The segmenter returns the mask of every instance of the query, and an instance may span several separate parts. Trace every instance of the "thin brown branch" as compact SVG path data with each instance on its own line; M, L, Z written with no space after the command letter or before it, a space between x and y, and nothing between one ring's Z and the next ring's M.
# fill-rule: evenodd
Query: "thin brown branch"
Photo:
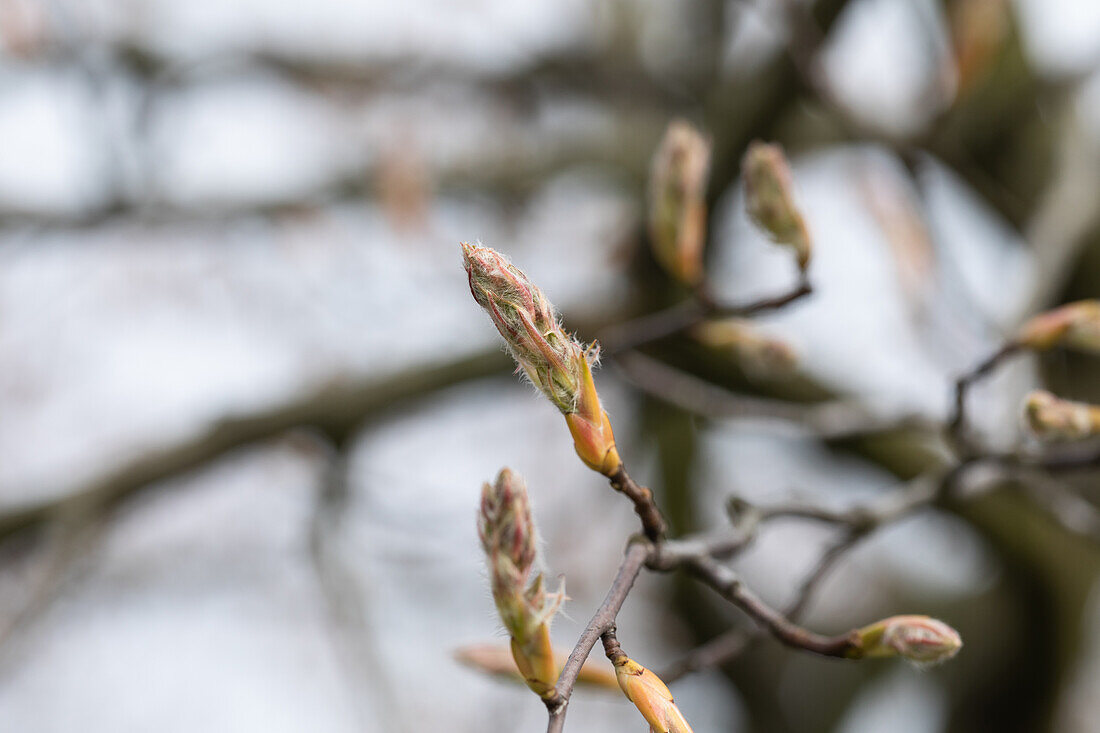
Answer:
M803 404L736 393L633 350L617 356L614 363L630 383L650 395L695 414L712 418L773 420L801 426L824 440L840 440L862 435L906 429L933 431L939 429L939 424L915 414L878 409L858 401L841 399L821 403Z
M695 672L720 666L737 657L755 640L761 636L759 629L733 628L694 648L679 659L666 667L657 674L665 683L670 685L680 679Z
M709 557L698 556L690 559L685 567L697 577L752 618L756 623L785 645L825 656L844 657L854 648L851 635L847 633L830 637L820 635L799 626L779 612L769 606L744 584L740 578L732 569Z
M816 591L843 557L874 529L850 529L842 534L821 556L813 568L806 576L795 595L794 601L784 610L784 616L793 621L797 621L808 607Z
M752 643L763 635L761 629L733 628L691 650L678 660L664 668L658 675L666 684L670 684L694 672L723 665L737 657ZM792 604L785 610L784 615L795 622L810 602L815 591L839 561L866 534L857 532L846 532L839 541L826 551L802 583Z
M646 560L650 553L650 546L642 541L629 543L614 580L605 598L585 628L560 674L552 696L543 700L549 712L548 733L559 733L563 729L568 703L580 671L596 643L605 632L614 627L617 616Z
M1020 351L1020 345L1009 342L973 369L956 379L953 410L947 424L946 433L950 443L961 457L967 457L973 450L966 432L966 400L970 387L976 382L987 376L1002 363Z
M651 313L617 325L605 331L599 338L604 354L615 356L630 350L683 332L709 319L728 317L747 317L768 311L780 309L812 294L814 288L803 275L796 286L788 292L743 303L723 303L714 299L705 286L697 289L692 298L669 308Z
M372 375L332 382L263 410L222 420L200 435L149 453L59 497L14 509L0 515L0 540L26 528L40 526L77 503L108 508L156 482L192 470L241 447L272 439L295 428L314 427L337 442L356 430L368 415L376 414L400 402L466 380L505 372L509 364L508 357L495 348L465 357L381 378Z
M667 529L667 524L655 502L652 491L648 488L640 485L633 480L627 472L624 465L620 464L617 469L609 478L612 487L626 496L631 500L641 521L644 533L649 540L657 542L663 538Z

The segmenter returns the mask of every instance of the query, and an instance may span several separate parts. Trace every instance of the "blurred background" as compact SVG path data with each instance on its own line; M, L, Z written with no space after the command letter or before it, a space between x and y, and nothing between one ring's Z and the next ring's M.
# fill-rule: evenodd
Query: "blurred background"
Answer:
M670 119L688 118L713 138L707 267L719 295L738 301L785 291L794 275L791 259L750 226L741 207L738 160L753 137L784 144L815 248L813 297L757 322L798 354L797 366L776 370L676 337L645 348L646 361L610 359L596 377L632 474L655 489L678 533L722 524L725 497L801 497L836 506L869 499L929 466L954 377L984 358L1025 315L1100 290L1100 7L1094 0L600 0L314 0L0 0L0 731L25 732L542 730L546 712L526 689L482 676L453 660L458 646L502 641L474 526L480 485L507 464L528 478L550 575L564 574L571 600L554 626L555 642L569 648L605 592L635 519L628 505L576 459L560 415L514 376L493 327L470 299L457 242L478 239L509 254L564 312L566 325L585 338L683 297L654 266L644 241L645 185L652 153ZM697 731L864 732L1100 731L1100 606L1094 475L1076 477L1077 522L1055 522L1011 486L993 486L957 508L923 512L869 537L827 579L805 617L809 627L832 633L897 612L929 612L958 627L967 645L951 664L925 671L894 663L840 664L758 641L728 665L677 681L673 692ZM623 609L619 637L635 659L656 669L743 619L697 585L646 575ZM1054 356L1016 362L973 391L972 416L985 441L1003 451L1021 447L1020 398L1039 384L1067 397L1100 401L1097 358ZM831 536L823 526L793 522L773 525L735 565L769 603L784 605ZM581 690L570 709L569 731L642 730L644 724L620 694ZM825 431L801 409L854 399L879 417L876 428ZM785 408L741 415L745 394Z

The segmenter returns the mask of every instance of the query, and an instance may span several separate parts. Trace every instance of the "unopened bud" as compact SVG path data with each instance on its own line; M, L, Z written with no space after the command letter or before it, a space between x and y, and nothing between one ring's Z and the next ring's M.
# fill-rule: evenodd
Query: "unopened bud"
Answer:
M953 657L962 646L961 638L955 630L941 621L923 615L904 615L890 617L853 632L852 650L849 655L856 658L899 656L919 665L937 664Z
M701 280L706 221L705 197L710 155L710 143L689 123L678 119L669 125L653 159L649 185L649 213L650 235L654 256L664 269L676 279L688 285L695 285Z
M619 685L626 696L635 706L649 724L652 731L659 733L692 733L692 729L675 704L671 692L659 677L651 671L635 662L625 655L620 655L613 660Z
M1043 351L1059 347L1100 354L1100 300L1084 300L1068 304L1035 316L1023 325L1016 339L1016 343L1023 347L1039 351Z
M503 255L490 248L462 242L464 262L474 300L485 309L500 333L521 370L554 404L565 417L578 454L586 465L610 477L621 463L609 420L601 405L592 375L592 367L598 362L599 350L595 344L586 347L564 331L554 308L542 292Z
M789 166L780 145L753 141L748 147L742 162L742 173L745 191L747 211L751 219L775 241L793 249L800 269L805 271L809 264L812 251L811 240L801 213L794 201L793 188Z
M764 376L791 371L797 365L797 354L788 343L760 332L751 322L734 318L702 323L693 329L692 334L701 343L709 347L726 351L750 374Z
M1073 441L1100 435L1100 406L1066 400L1057 397L1048 391L1033 391L1028 397L1025 404L1025 417L1032 432L1041 439L1051 441Z
M550 694L557 679L557 669L550 644L549 623L564 599L563 588L555 593L547 593L541 573L529 582L536 555L536 532L530 510L526 488L522 478L508 469L502 469L494 484L484 484L478 522L479 535L487 557L494 601L502 621L511 638L511 647L516 666L530 688L541 695Z
M505 467L500 471L493 484L485 483L483 487L478 522L479 536L484 550L493 563L492 571L494 586L525 586L536 556L536 532L525 484L522 477Z

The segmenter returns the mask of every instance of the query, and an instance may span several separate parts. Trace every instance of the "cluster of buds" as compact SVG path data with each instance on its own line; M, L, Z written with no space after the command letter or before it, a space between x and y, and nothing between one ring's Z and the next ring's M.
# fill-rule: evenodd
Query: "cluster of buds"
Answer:
M688 286L695 286L702 279L706 216L705 196L710 158L710 143L689 123L678 119L669 125L653 159L649 185L649 232L654 255L659 264L673 277Z
M1023 325L1014 342L1022 347L1037 351L1045 351L1059 347L1100 354L1100 300L1084 300L1068 304L1035 316Z
M1100 435L1100 406L1066 400L1060 398L1047 391L1038 390L1031 393L1027 398L1025 404L1025 418L1032 432L1041 439L1051 441L1071 441L1080 440Z
M961 638L955 630L941 621L923 615L900 615L885 619L852 632L852 639L849 656L853 658L865 658L898 656L919 665L931 665L943 662L954 656L962 646Z
M764 376L791 371L797 365L797 354L788 343L765 334L756 329L751 322L736 318L732 318L706 322L692 329L692 335L703 345L727 352L751 375Z
M621 652L613 658L618 683L623 692L639 711L650 726L652 732L661 733L692 733L692 729L676 705L669 689L656 674L635 662Z
M543 392L565 417L578 455L590 468L608 476L612 476L621 464L609 418L601 405L592 375L592 368L598 361L598 349L595 345L585 346L565 332L552 305L542 292L502 254L488 247L463 242L461 246L471 291L475 300L489 315L520 369L539 390Z
M549 624L564 598L563 590L553 593L546 592L542 573L530 579L536 556L536 532L523 479L506 468L501 470L494 483L484 485L478 522L479 536L488 561L493 597L502 621L511 639L512 656L519 671L527 685L542 697L552 695L558 671L550 641Z
M789 166L782 149L779 145L753 141L748 147L742 162L742 174L745 190L747 212L756 225L768 234L775 242L789 247L794 251L800 271L805 272L810 262L812 247L810 236L801 213L794 200L792 180Z

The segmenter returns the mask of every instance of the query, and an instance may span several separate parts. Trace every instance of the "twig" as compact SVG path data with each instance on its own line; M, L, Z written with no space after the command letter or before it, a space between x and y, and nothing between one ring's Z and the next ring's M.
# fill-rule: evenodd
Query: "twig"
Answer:
M664 536L667 528L667 524L655 502L652 491L648 488L640 485L633 480L627 472L624 465L620 464L617 470L609 478L612 487L625 495L633 502L636 512L641 520L644 533L649 540L656 542L660 541Z
M670 684L693 672L722 665L737 657L753 642L762 636L763 632L759 629L733 628L695 648L662 670L658 675L666 684ZM815 590L847 551L866 535L859 532L848 532L825 553L804 580L797 593L794 601L783 614L792 621L797 620L811 599Z
M742 547L752 539L760 523L780 517L795 517L838 524L847 528L841 538L825 553L803 581L793 601L783 614L791 621L798 620L820 584L848 550L882 525L896 520L918 507L930 503L943 493L947 484L955 480L955 472L949 472L937 479L930 476L919 477L891 496L870 507L857 508L839 512L802 504L777 504L766 507L754 507L741 500L731 500L731 519L747 533L742 540ZM724 664L738 656L755 640L764 634L760 629L733 628L700 645L666 668L659 676L668 684L696 671ZM683 540L677 544L684 545L689 541Z
M735 317L747 317L771 310L780 309L813 293L812 285L802 276L795 288L783 294L743 303L722 303L713 299L706 287L696 289L693 298L666 309L645 315L607 329L599 338L604 353L613 356L682 332L711 318Z
M743 611L781 642L792 647L831 657L845 657L853 647L852 637L847 633L830 637L823 636L802 628L768 605L746 586L732 569L709 557L692 557L686 564L686 568L701 580Z
M761 632L757 629L733 628L691 650L677 661L670 664L657 674L668 685L694 672L720 666L740 655L750 643L761 636Z
M802 404L736 393L632 350L616 357L615 364L629 382L650 395L693 413L712 418L747 419L768 419L799 425L824 440L841 440L861 435L905 429L932 431L939 429L939 425L916 414L878 411L860 402L842 399L812 404Z
M548 733L558 733L563 729L568 703L580 670L596 643L605 632L614 627L617 615L650 553L650 546L643 542L634 541L629 544L614 580L604 600L591 619L579 639L560 674L552 696L544 700L549 712Z
M869 504L842 510L835 510L801 502L780 502L764 506L752 507L743 500L735 497L727 501L727 510L734 517L750 508L767 520L784 517L791 517L814 520L844 526L853 531L865 532L894 521L906 514L936 501L957 481L962 471L977 463L972 461L957 466L945 472L924 474L910 481L890 494Z
M351 446L349 440L337 445L319 440L326 457L309 529L309 554L321 598L329 617L326 629L334 654L346 673L345 681L357 702L355 713L365 729L375 724L390 732L407 731L408 726L400 710L388 702L394 699L392 680L372 638L371 610L364 600L373 597L363 589L371 585L362 568L350 569L332 545L332 537L340 530L340 523L351 497L349 469Z
M808 606L817 589L844 555L870 533L874 529L849 529L823 553L814 567L803 581L795 595L793 602L784 611L784 615L793 621L798 620Z
M1019 343L1009 342L969 372L958 378L955 384L955 394L953 410L947 425L946 432L950 443L961 457L967 457L972 451L966 432L966 400L970 387L977 381L987 376L1003 362L1020 351Z

